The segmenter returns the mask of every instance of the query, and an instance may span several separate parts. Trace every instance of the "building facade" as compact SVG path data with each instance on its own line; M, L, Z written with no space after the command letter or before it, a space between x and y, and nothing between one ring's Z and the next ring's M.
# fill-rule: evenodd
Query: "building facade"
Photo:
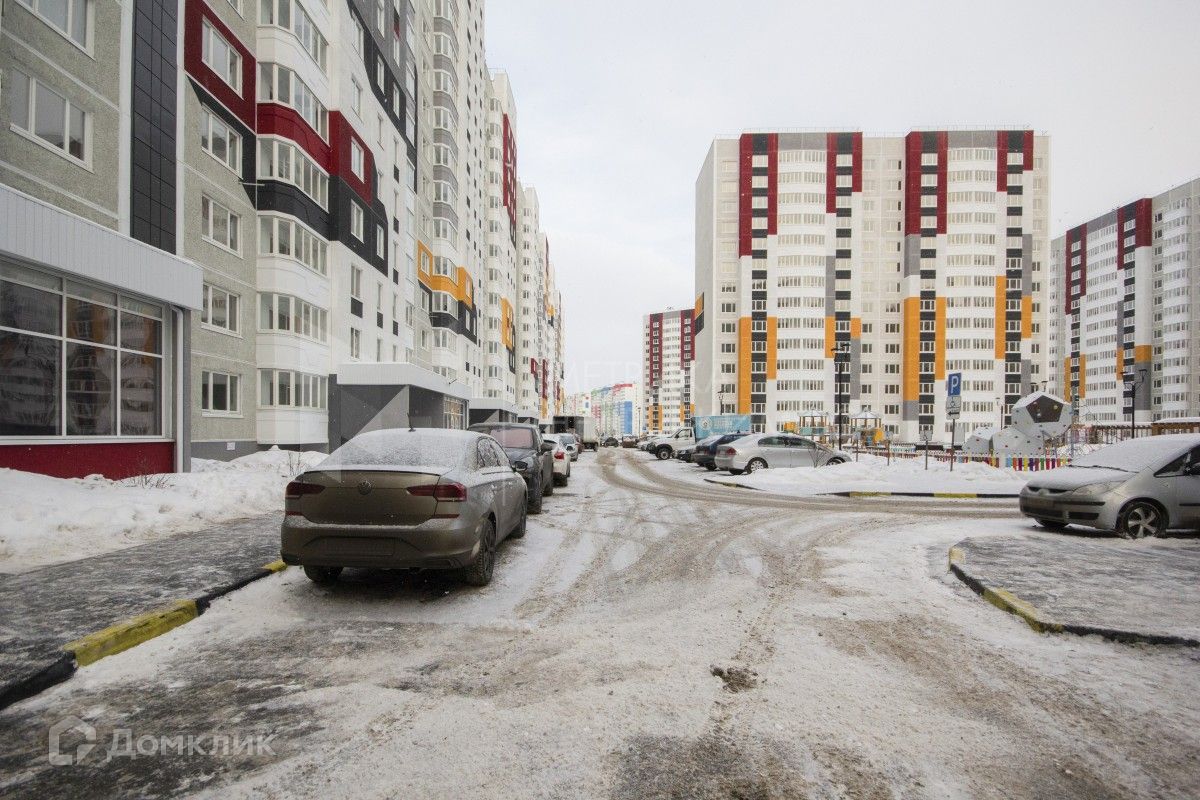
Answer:
M596 419L598 433L602 438L609 436L619 437L628 434L637 434L643 430L643 406L640 385L634 381L612 385L593 390L590 394L590 415Z
M190 398L196 389L190 340L202 307L202 271L180 255L187 219L178 185L183 171L176 146L179 127L177 76L178 13L174 4L151 1L134 5L80 2L62 4L23 0L4 4L0 18L0 332L0 465L68 477L100 472L113 477L186 468L190 459Z
M1153 197L1139 198L1097 218L1071 228L1053 242L1050 293L1051 391L1076 403L1080 420L1088 424L1115 425L1131 422L1142 425L1158 420L1200 416L1200 384L1195 367L1200 350L1200 327L1196 309L1200 300L1200 248L1196 234L1200 225L1200 179L1196 179Z
M689 309L649 313L643 317L643 373L642 418L645 430L652 432L673 431L687 422L695 411L692 387L695 343L694 311Z
M859 131L747 134L714 140L696 185L696 364L693 378L697 413L749 413L759 430L834 426L851 418L876 418L879 435L905 441L949 439L944 399L946 374L960 371L964 383L960 432L1005 421L1014 402L1047 377L1048 205L1049 138L1024 130L914 131L904 136L865 136Z
M506 76L490 74L484 60L483 3L448 0L348 0L327 4L305 0L139 1L122 7L86 0L64 4L17 0L4 6L0 55L3 83L0 183L14 192L11 205L36 200L112 232L122 243L140 242L98 288L123 320L135 296L159 306L161 369L183 370L172 389L183 410L164 409L155 430L186 437L190 455L227 459L267 446L327 450L367 426L468 424L475 416L532 419L554 412L561 395L563 324L535 194L516 180L515 108ZM167 292L150 267L175 278ZM187 352L170 362L168 349L182 344ZM119 413L95 429L120 428ZM0 409L0 420L30 412ZM58 436L76 429L59 421ZM63 241L53 229L38 234Z

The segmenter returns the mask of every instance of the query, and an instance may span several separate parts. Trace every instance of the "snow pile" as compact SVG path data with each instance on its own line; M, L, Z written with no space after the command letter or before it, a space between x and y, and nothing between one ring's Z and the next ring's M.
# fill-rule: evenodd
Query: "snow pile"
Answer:
M981 463L957 463L952 473L947 463L930 458L927 472L924 458L892 459L890 466L885 457L862 455L859 461L816 468L773 468L739 476L713 474L716 480L780 494L810 495L852 491L873 492L889 492L1018 494L1026 481L1037 473L1024 473L1005 468L997 468Z
M272 449L227 462L194 459L192 473L147 475L114 482L96 475L80 479L62 479L9 469L0 469L0 507L6 511L0 526L0 572L16 572L112 551L240 518L282 510L284 486L293 475L325 458L320 452L297 453Z

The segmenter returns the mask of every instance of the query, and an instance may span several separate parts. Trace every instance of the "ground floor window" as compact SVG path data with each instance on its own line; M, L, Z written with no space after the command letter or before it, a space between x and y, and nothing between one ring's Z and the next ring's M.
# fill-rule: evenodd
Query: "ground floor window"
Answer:
M444 400L444 427L452 429L463 429L466 427L465 420L466 415L465 410L465 404L463 400L447 396Z
M326 408L327 386L328 377L286 370L261 369L259 373L259 390L258 405L264 408L280 407L287 408L291 407L322 410Z
M240 412L240 375L219 372L201 371L201 407L203 411L215 414L236 414Z
M164 365L164 307L6 262L0 262L0 436L163 436L165 408Z

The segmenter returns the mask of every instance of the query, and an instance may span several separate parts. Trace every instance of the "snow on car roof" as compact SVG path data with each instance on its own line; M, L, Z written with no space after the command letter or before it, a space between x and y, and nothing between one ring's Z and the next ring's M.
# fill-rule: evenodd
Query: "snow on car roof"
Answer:
M1176 456L1190 447L1200 445L1200 434L1171 434L1125 440L1078 457L1071 463L1072 467L1106 467L1139 472Z
M361 433L345 443L314 468L318 470L349 469L364 467L386 467L432 469L443 471L466 467L473 463L474 443L484 436L480 433L451 429L431 429L390 428Z

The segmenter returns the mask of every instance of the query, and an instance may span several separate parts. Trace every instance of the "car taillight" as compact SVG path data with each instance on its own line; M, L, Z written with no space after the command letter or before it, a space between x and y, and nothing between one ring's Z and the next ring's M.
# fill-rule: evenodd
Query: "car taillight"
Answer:
M736 455L737 451L733 448L722 448L721 453L725 455L732 456Z
M285 499L298 499L304 495L312 495L321 493L325 488L324 486L298 481L292 481L285 487Z
M562 451L555 452L554 457L557 460L564 460L566 454Z
M467 497L467 488L460 483L450 482L446 483L432 484L409 487L408 491L411 495L431 497L440 501L465 501Z

